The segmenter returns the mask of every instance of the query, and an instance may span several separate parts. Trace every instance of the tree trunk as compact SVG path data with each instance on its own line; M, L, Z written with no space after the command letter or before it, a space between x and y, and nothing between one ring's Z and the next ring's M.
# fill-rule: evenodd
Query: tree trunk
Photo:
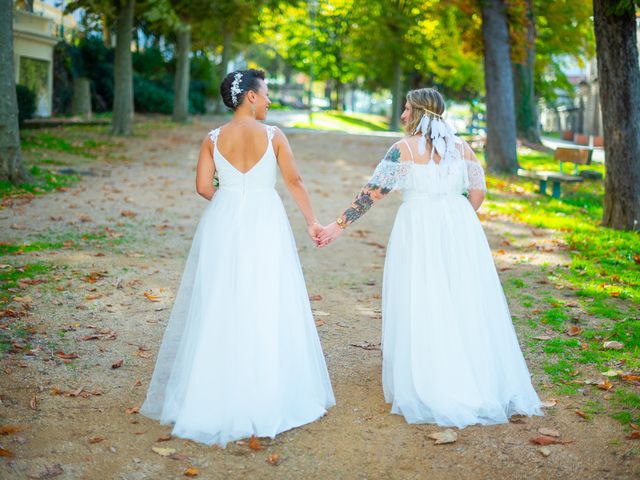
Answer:
M190 72L190 59L189 55L191 50L191 25L184 25L177 31L177 47L176 52L177 64L175 77L174 92L173 119L176 122L184 122L188 121L189 113L189 94Z
M233 35L234 34L226 29L223 33L223 46L221 62L220 68L221 72L221 80L227 75L227 71L230 58L231 54ZM217 113L221 113L223 110L224 104L221 96L218 96L218 100L216 110Z
M86 119L90 119L92 115L90 85L90 80L86 77L75 77L73 84L73 88L72 111L73 115L80 116Z
M108 21L107 15L103 14L101 16L102 31L103 41L104 45L108 48L111 48L111 34L109 26Z
M394 60L393 71L392 96L392 104L390 124L390 131L397 131L400 127L400 121L399 117L401 113L402 91L402 67L399 58L396 53Z
M133 120L133 81L131 48L135 0L126 0L118 12L116 32L117 31L114 66L114 93L112 123L112 134L117 135L131 135Z
M485 75L487 136L486 157L487 166L490 171L498 173L516 173L518 168L516 145L516 129L512 74L509 41L509 34L504 0L485 0L481 2L482 8L482 30L484 42L484 65Z
M531 142L541 144L537 104L534 88L535 41L536 37L535 18L533 11L532 0L527 0L527 33L524 64L516 63L513 66L514 82L514 92L516 111L516 124L518 136Z
M606 169L604 209L602 225L612 228L626 230L640 230L640 68L638 56L635 9L632 2L617 14L610 11L613 3L609 0L594 0L593 4L598 70L598 77L604 132L605 164Z
M15 184L30 180L30 177L25 169L21 150L18 119L18 113L13 56L13 0L0 0L0 64L3 68L0 68L0 180L8 180Z

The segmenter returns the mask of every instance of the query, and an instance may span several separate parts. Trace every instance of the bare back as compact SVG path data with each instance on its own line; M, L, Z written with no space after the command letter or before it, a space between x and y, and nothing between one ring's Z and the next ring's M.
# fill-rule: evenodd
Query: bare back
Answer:
M267 151L269 142L265 126L257 122L249 123L229 123L221 127L216 146L220 154L234 167L240 172L245 173L251 170L264 156Z

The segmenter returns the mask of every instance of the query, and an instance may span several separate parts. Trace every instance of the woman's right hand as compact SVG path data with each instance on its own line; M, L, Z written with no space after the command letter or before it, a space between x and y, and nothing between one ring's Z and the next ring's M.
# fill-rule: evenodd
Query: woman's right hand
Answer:
M317 246L321 248L327 245L337 238L342 234L343 230L335 221L325 227L318 236Z

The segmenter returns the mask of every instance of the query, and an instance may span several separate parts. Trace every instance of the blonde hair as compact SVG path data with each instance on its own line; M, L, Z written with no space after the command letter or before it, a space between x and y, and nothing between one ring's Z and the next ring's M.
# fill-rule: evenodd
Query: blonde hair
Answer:
M406 96L406 100L412 107L411 115L405 126L405 130L409 135L413 135L423 115L426 114L432 117L441 117L445 109L445 104L444 99L440 93L433 88L423 88L409 91ZM426 137L430 138L430 126Z

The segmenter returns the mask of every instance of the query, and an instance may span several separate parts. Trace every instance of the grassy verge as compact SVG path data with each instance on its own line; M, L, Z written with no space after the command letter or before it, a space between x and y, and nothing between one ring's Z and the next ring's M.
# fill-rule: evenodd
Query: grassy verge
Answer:
M363 133L379 131L388 131L388 123L385 117L369 114L351 113L347 113L335 111L327 111L325 112L318 112L313 114L313 123L303 122L294 123L293 127L298 128L339 131L354 133Z
M519 223L535 228L551 229L557 232L558 243L569 260L568 265L542 265L541 271L551 289L551 294L541 288L524 291L527 285L523 277L512 279L513 287L522 290L514 296L527 311L527 324L531 332L527 335L529 348L543 356L542 368L557 393L586 396L594 413L607 412L624 423L640 422L640 318L638 314L640 303L640 235L636 232L622 232L600 226L604 193L602 180L587 180L581 184L563 186L563 198L556 199L536 193L536 185L523 179L488 175L487 182L490 193L485 205L490 214L499 214ZM558 164L550 155L524 150L519 157L521 165L528 169L558 169ZM584 168L605 172L603 165L591 165ZM562 297L553 293L556 288L563 291Z

